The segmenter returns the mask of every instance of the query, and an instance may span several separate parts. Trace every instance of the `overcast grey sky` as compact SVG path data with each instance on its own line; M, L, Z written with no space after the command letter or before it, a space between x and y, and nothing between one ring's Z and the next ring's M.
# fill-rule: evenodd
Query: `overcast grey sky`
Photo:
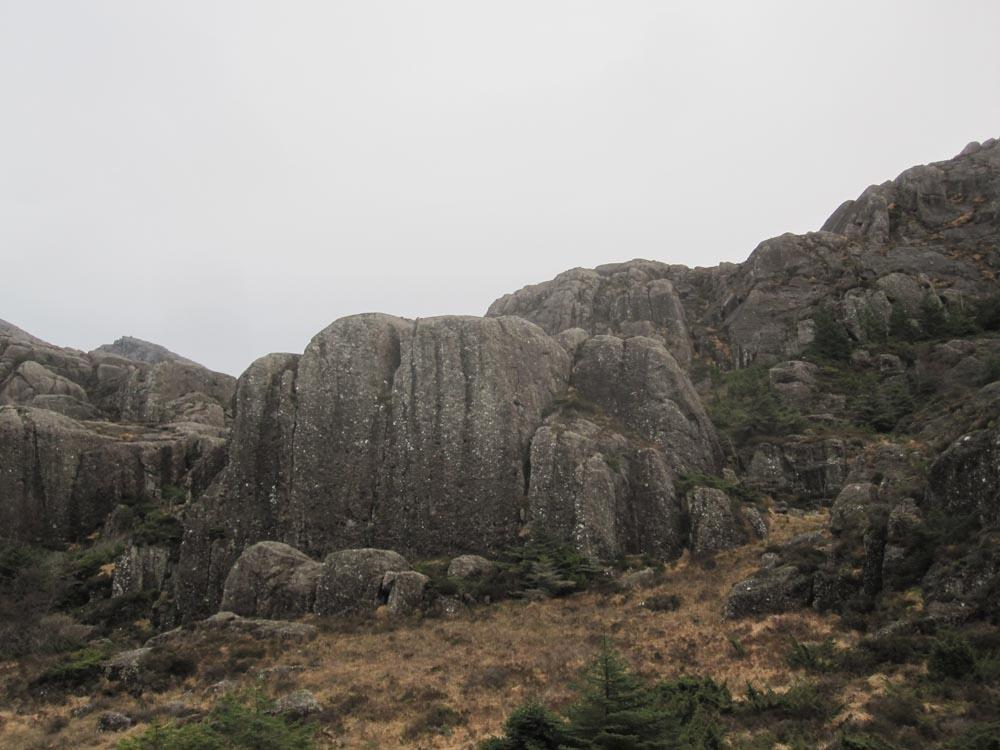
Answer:
M89 349L126 333L151 340L234 375L269 350L301 351L311 336L340 315L377 310L411 317L450 313L481 314L495 297L569 268L643 257L700 266L744 259L759 241L779 233L817 229L840 202L914 164L950 158L969 141L1000 135L1000 2L691 2L567 1L333 2L0 0L0 317L57 344Z

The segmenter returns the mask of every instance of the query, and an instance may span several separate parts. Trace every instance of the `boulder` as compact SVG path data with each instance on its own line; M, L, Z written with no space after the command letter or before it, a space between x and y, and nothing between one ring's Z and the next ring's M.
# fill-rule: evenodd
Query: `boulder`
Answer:
M393 571L385 574L382 581L382 591L387 596L386 605L388 613L395 616L404 616L420 611L423 605L425 589L429 580L427 576L415 571Z
M237 560L226 579L222 600L221 609L245 616L283 619L298 617L312 612L315 603L317 586L324 567L298 550L279 542L265 541L247 547Z
M790 360L771 367L768 372L770 388L786 406L802 409L809 407L813 404L817 387L816 380L818 368L815 364L799 360Z
M690 547L692 552L698 554L708 554L742 545L749 541L749 536L743 522L739 508L735 507L730 497L722 490L706 487L695 487L687 495L688 512L690 520Z
M931 466L928 477L928 485L931 504L951 515L974 515L983 527L1000 526L1000 427L972 432L959 438L943 452Z
M263 640L273 640L295 642L306 642L315 639L318 633L316 627L306 623L254 618L245 618L230 612L220 612L205 619L161 633L148 639L144 645L154 648L172 644L209 633L221 631L244 635Z
M137 546L131 543L116 561L112 582L112 596L120 596L137 594L143 591L157 591L161 589L167 573L170 554L168 549L156 546Z
M279 698L275 703L273 711L275 714L296 720L304 720L322 712L323 708L310 690L300 689Z
M120 732L128 729L133 725L133 721L130 717L120 712L108 711L101 714L98 718L97 726L100 732Z
M835 534L845 534L863 532L869 523L870 515L878 503L878 494L877 487L871 483L852 483L844 486L838 494L831 508L830 527Z
M484 578L490 576L496 569L496 564L483 556L467 554L455 557L450 562L447 571L447 576L455 578L468 579Z
M728 619L738 619L748 616L778 613L800 609L809 605L812 598L812 576L802 573L793 565L785 565L772 568L760 570L752 576L734 585L727 598L723 615Z
M343 550L329 554L323 564L316 591L315 612L320 615L337 615L356 612L373 611L387 600L387 593L383 593L383 581L387 573L409 571L410 567L406 560L394 551L368 548Z
M838 438L793 437L780 444L764 442L756 446L750 461L745 479L747 486L785 500L822 502L834 499L845 483L855 452L851 445Z

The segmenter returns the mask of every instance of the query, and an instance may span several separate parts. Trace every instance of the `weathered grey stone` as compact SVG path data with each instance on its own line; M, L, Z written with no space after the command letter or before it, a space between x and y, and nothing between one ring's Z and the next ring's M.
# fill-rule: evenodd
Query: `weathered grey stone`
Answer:
M676 496L670 466L663 452L636 444L609 426L564 413L551 416L533 437L531 449L531 479L528 498L528 522L549 534L569 540L579 551L593 558L608 558L624 553L647 553L667 558L679 556L683 543L683 520L679 500Z
M393 384L391 426L379 496L372 516L378 544L394 549L431 554L494 550L513 542L521 523L520 515L528 484L528 458L532 437L543 417L566 390L570 364L568 354L538 327L518 318L467 318L445 317L417 321L401 338L401 364Z
M814 364L799 360L791 360L774 365L768 372L770 387L782 402L788 406L796 408L807 408L814 402L816 389L816 380L818 367Z
M288 618L301 616L312 612L315 602L317 585L324 566L297 550L280 542L267 541L254 544L244 550L227 576L220 609L245 616L272 618Z
M316 590L315 613L321 615L335 615L357 612L373 611L381 604L386 603L387 595L383 593L383 579L387 573L407 571L411 568L402 555L390 550L364 548L333 552L325 559Z
M650 587L656 584L656 573L651 567L647 567L640 570L628 572L620 577L618 582L622 589L633 590Z
M139 680L145 659L153 652L154 648L146 646L117 654L104 662L104 674L108 679L120 682L127 686L134 686Z
M447 576L462 579L484 578L492 574L496 568L495 563L484 557L477 555L460 555L450 561L447 571Z
M683 304L668 276L672 267L649 261L633 261L628 263L608 265L593 270L575 269L565 272L549 282L528 287L495 301L490 307L487 316L516 315L538 324L550 334L558 334L569 329L581 329L592 335L609 334L624 336L642 335L659 339L676 359L686 367L691 361L692 347Z
M757 446L751 459L745 479L746 484L752 488L783 498L792 498L800 500L830 500L838 494L847 478L854 451L846 442L837 438L810 438L802 437L788 440L780 444L762 443Z
M312 692L306 689L300 689L278 699L275 703L273 711L279 715L298 720L306 719L322 712L323 708Z
M183 426L145 430L141 426L87 425L47 410L30 407L0 406L0 523L8 537L26 542L54 544L80 538L101 528L108 514L124 499L154 499L163 485L187 483L203 461L211 460L222 441L219 431L203 434Z
M721 463L721 452L714 429L688 377L660 342L641 336L625 339L602 335L593 337L583 344L573 371L573 383L580 397L597 405L609 416L621 422L626 429L664 450L677 471L702 471L714 473Z
M976 517L982 526L988 528L1000 525L1000 429L994 428L972 432L959 438L941 454L931 467L928 478L931 503L951 515L971 515Z
M786 565L759 571L752 576L734 585L727 598L724 613L726 619L736 619L748 616L786 612L800 609L809 605L812 597L812 576L801 573L794 565Z
M385 574L382 581L382 591L387 597L386 606L389 613L396 616L404 616L420 611L423 605L425 588L429 580L427 576L415 571L392 571Z
M245 618L230 612L220 612L203 620L194 622L186 626L163 632L147 640L144 645L150 647L158 647L187 639L192 635L215 631L226 631L243 634L260 639L304 642L313 640L318 634L316 627L306 623L254 618Z
M100 715L97 723L99 732L118 732L123 731L131 727L133 723L132 719L123 713L112 711L107 711Z
M133 544L128 546L116 561L112 582L112 596L130 595L149 590L160 590L167 573L170 551L164 547L146 546L137 546Z
M745 544L750 539L738 509L734 507L733 502L726 493L718 489L706 487L695 487L687 495L688 511L690 518L690 546L693 553L702 554L711 553Z
M878 503L878 494L876 486L870 483L854 483L845 485L836 498L831 509L830 528L835 534L843 534L862 531L868 526L870 514Z

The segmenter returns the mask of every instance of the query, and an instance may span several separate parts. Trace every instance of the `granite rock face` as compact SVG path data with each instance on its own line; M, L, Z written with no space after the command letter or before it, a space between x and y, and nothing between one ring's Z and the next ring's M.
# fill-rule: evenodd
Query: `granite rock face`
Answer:
M0 520L8 537L34 543L57 543L77 539L101 527L106 517L123 499L158 498L164 487L188 484L199 467L215 462L225 438L218 431L192 431L183 426L152 430L141 426L82 423L48 410L26 407L4 406L0 408Z
M0 519L8 538L32 543L59 544L80 538L101 528L108 514L122 501L157 502L165 489L180 488L199 495L218 471L224 452L234 379L191 363L169 361L153 366L106 354L90 354L53 346L7 323L0 325Z

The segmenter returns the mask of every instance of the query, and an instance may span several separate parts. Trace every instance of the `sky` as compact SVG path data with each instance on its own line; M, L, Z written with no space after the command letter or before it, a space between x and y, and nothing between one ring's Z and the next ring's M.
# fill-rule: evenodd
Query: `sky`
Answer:
M256 358L272 351L301 352L313 335L344 314L379 311L410 317L483 313L494 298L567 270L640 257L693 266L743 260L760 241L782 233L815 231L842 201L917 164L951 158L969 142L1000 136L1000 4L995 1L681 2L512 0L259 2L251 0L0 0L0 317L56 344L88 350L126 334L151 340L220 371L239 374Z

